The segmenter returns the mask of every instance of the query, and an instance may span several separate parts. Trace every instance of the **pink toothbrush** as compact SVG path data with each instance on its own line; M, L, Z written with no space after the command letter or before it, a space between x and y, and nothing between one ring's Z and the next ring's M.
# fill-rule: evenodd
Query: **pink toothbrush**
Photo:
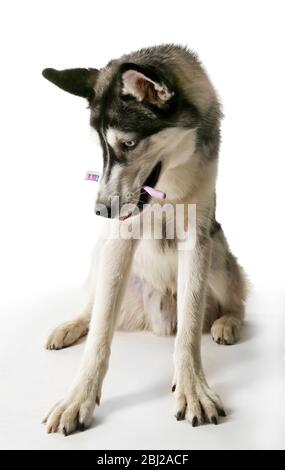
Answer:
M156 189L149 186L143 186L143 189L150 195L155 198L160 199L165 199L167 194L161 191Z
M143 189L151 196L158 199L164 199L166 198L166 194L163 192L149 186L143 186ZM100 177L100 173L93 171L88 171L85 178L86 180L98 182Z

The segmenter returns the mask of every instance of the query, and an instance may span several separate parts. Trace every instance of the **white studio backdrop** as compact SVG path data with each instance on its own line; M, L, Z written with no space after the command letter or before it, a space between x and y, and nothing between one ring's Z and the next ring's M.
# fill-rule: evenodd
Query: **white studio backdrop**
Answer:
M132 1L48 0L9 0L0 4L1 75L0 98L1 135L0 142L0 312L2 333L1 376L3 380L1 391L5 405L1 410L0 437L7 447L19 446L23 448L84 445L90 436L89 446L124 447L123 436L135 449L141 435L141 445L156 445L157 423L161 426L161 446L235 446L281 446L284 433L283 389L276 384L283 379L282 344L285 333L283 315L285 307L284 252L285 229L284 214L285 189L284 112L285 107L284 24L285 3L281 0L224 0ZM171 414L171 405L158 398L151 409L137 390L139 405L119 414L94 430L95 439L86 433L63 442L56 435L48 439L39 424L41 414L63 394L74 376L82 345L54 356L42 349L40 344L49 327L69 318L77 307L75 289L82 285L88 271L92 249L101 227L101 220L93 214L96 184L84 181L86 169L101 170L101 151L90 138L89 115L85 101L59 90L41 76L42 68L102 67L111 59L138 48L168 42L186 45L198 52L221 98L224 114L217 194L217 219L222 224L232 249L246 270L254 287L254 301L249 301L249 312L266 325L264 334L224 352L206 338L206 364L211 372L210 381L218 380L222 394L235 412L229 425L218 427L215 434L206 426L189 440L182 428L174 427ZM141 363L154 364L153 357L145 357L145 341L156 351L157 371L161 370L159 348L168 351L164 366L167 388L173 341L146 337L133 336L129 343L140 350ZM107 397L117 392L126 404L126 390L121 388L121 370L118 363L107 380ZM134 423L134 415L145 417L146 409L151 415L147 432L142 428L122 427L120 419ZM126 353L123 335L115 338L115 362ZM131 394L133 385L126 375L125 384ZM255 376L256 370L263 381L262 391ZM155 368L149 371L155 381L158 374ZM252 403L257 410L251 419L250 411ZM226 363L227 379L220 373ZM23 393L18 393L20 375ZM137 366L134 362L132 371L134 378ZM279 314L278 322L270 317ZM73 292L68 298L64 292ZM252 359L254 349L256 362ZM136 380L141 381L140 372Z
M110 59L140 47L167 42L185 44L197 51L206 67L222 101L225 117L222 130L222 143L218 184L218 219L223 225L231 246L246 269L253 283L261 288L281 291L284 287L284 206L285 195L284 172L284 54L283 1L179 1L175 3L166 1L147 2L143 5L128 1L98 3L93 1L11 1L1 3L1 141L1 186L1 302L22 301L52 290L80 284L88 271L89 258L100 221L93 213L96 185L83 180L87 168L101 168L101 153L90 138L88 124L89 113L84 100L66 94L40 77L43 67L61 68L82 66L101 67Z

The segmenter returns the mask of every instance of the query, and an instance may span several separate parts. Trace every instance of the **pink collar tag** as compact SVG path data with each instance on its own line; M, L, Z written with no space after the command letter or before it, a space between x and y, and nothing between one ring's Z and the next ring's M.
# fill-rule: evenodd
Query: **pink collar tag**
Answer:
M85 180L93 181L98 182L100 177L100 173L93 171L87 171L85 178Z

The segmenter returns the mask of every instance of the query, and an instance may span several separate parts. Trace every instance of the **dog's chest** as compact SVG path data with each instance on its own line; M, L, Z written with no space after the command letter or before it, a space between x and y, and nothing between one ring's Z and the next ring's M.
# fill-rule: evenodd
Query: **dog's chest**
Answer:
M175 294L177 290L177 267L178 263L177 258L177 252L176 248L170 245L164 240L153 240L141 239L138 243L134 258L132 271L133 271L135 275L151 284L156 289L162 292L170 290Z

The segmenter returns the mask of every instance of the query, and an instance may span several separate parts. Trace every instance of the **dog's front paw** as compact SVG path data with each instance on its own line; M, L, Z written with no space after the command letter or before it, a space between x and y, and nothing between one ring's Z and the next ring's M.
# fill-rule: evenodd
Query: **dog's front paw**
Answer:
M193 379L190 376L189 372L185 372L182 376L177 379L173 386L175 401L174 411L176 419L179 421L186 418L192 425L194 427L198 426L204 423L218 424L219 417L225 417L226 415L222 402L218 395L211 390L205 382L197 377Z
M50 411L47 416L43 419L43 423L46 424L47 433L54 433L59 432L67 436L77 431L83 431L90 425L93 416L95 405L100 403L100 396L93 393L87 393L88 387L82 386L76 390L74 390L67 399L56 404Z

